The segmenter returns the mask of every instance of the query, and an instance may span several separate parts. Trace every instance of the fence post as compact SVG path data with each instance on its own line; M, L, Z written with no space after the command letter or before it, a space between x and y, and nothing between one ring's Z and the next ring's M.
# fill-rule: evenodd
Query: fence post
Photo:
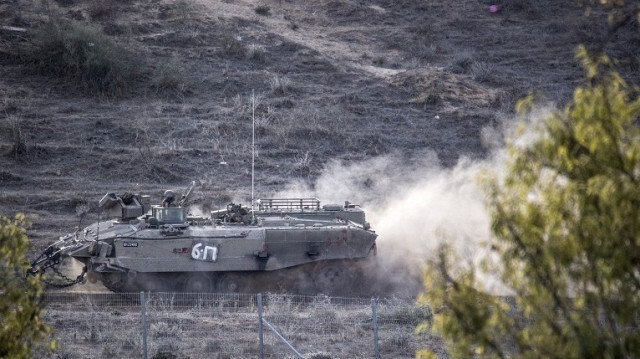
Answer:
M289 341L276 330L267 320L263 319L264 324L285 344L289 347L289 349L300 359L304 359L303 355L298 352Z
M146 303L145 296L143 291L141 291L140 294L141 311L142 323L141 322L142 328L142 337L143 355L143 359L147 359L147 342L146 319Z
M371 301L372 314L373 328L374 342L374 346L375 358L378 359L380 358L380 355L378 343L378 330L377 319L376 306L377 304L375 298L372 298Z
M262 309L263 311L262 294L258 292L257 297L258 308L259 324L259 347L260 359L264 359L263 337L263 320Z

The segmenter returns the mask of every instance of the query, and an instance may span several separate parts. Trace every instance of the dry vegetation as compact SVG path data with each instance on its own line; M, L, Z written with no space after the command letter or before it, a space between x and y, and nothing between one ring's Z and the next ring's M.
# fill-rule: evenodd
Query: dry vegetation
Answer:
M97 219L96 200L107 191L141 191L158 198L166 187L182 186L195 178L201 185L194 201L205 209L223 205L231 199L250 197L252 91L255 95L257 148L256 177L259 196L270 196L294 178L313 183L329 160L337 159L349 164L389 153L410 160L434 152L443 166L452 166L461 157L482 158L487 150L482 141L482 128L496 125L512 113L515 100L531 92L551 101L564 102L583 76L573 56L573 48L580 42L599 47L606 36L605 15L595 10L586 18L582 8L570 1L496 1L502 11L491 15L486 1L382 0L364 3L350 0L302 2L283 0L199 0L109 1L47 0L39 2L10 0L0 3L0 99L0 214L7 215L20 211L34 215L31 236L37 248L80 223ZM619 57L623 76L638 84L638 34L632 27L605 42L607 51ZM378 178L362 178L363 186L370 187Z
M148 357L157 359L166 358L257 358L259 353L258 336L258 316L255 295L185 294L172 294L158 293L145 299ZM263 317L306 358L370 358L375 355L372 309L368 299L332 299L323 296L313 297L266 295L264 299ZM47 295L46 319L54 328L61 345L56 357L65 359L86 358L109 358L142 357L144 344L141 326L141 309L138 294L90 294L68 293ZM441 341L426 333L415 334L415 326L432 318L428 308L418 308L409 303L397 301L380 301L377 306L377 327L379 351L382 357L411 358L420 345L427 344L435 350L443 352ZM264 325L264 350L265 358L294 358L292 352Z

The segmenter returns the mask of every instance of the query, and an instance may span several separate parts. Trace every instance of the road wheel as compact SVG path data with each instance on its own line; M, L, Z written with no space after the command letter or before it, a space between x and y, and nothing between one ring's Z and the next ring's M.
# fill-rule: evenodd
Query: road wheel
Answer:
M314 271L313 277L317 293L333 295L350 293L352 287L356 276L354 272L340 261L326 261L318 264Z
M193 292L197 293L204 292L211 292L213 288L213 281L211 276L204 273L190 273L184 274L181 278L181 282L184 283L184 292Z
M226 273L222 274L217 282L216 288L218 292L227 293L241 293L247 291L247 286L242 275L235 273Z

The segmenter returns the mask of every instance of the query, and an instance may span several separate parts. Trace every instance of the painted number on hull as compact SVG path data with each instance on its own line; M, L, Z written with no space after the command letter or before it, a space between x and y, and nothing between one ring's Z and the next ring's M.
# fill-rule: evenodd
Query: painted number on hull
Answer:
M193 246L191 253L192 258L197 260L208 261L217 261L217 256L218 248L215 246L209 246L202 243L198 243Z

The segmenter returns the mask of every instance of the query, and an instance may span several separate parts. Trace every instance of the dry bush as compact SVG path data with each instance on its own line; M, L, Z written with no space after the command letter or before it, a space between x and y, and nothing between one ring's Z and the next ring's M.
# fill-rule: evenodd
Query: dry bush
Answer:
M270 7L266 5L260 5L256 7L255 6L254 11L258 14L263 16L267 16L270 15L270 11L271 11Z
M464 74L469 73L474 62L474 53L467 51L466 52L456 53L453 59L447 69L451 72L455 74Z
M471 64L470 70L474 80L480 83L485 83L490 82L495 79L496 66L492 63L481 61L479 62L475 62Z
M190 19L195 11L195 6L191 1L183 0L177 0L179 1L172 2L166 10L167 15L178 19L184 21Z
M402 357L411 357L416 351L418 349L414 342L415 341L413 333L405 331L397 331L392 333L390 337L383 341L380 345L380 351L383 353L393 353L397 355L402 355Z
M388 145L388 141L383 138L380 134L376 133L372 133L363 136L356 141L357 146L365 149L365 154L372 156L378 156L387 153L389 150Z
M503 91L499 91L496 95L491 104L493 108L496 108L505 113L513 112L518 101L531 93L524 88L511 87Z
M381 66L385 64L386 62L386 58L383 56L377 56L372 59L372 63L377 66Z
M6 133L12 145L11 152L15 158L23 156L28 155L29 149L27 142L27 137L24 130L24 126L23 121L19 116L13 115L8 115L6 118L6 125L7 129Z
M197 148L208 149L214 156L219 156L219 160L221 164L226 164L231 157L246 156L251 156L251 141L250 143L251 128L247 126L246 129L240 129L234 123L233 114L228 114L229 118L221 121L213 121L200 124L199 131L201 132L203 140L198 144ZM255 154L259 157L259 151Z
M93 0L88 8L88 13L91 18L95 20L104 20L113 18L118 10L117 3L114 3L114 1L104 0Z
M166 167L165 162L162 156L156 148L157 140L153 131L153 127L150 120L146 117L141 119L136 119L134 126L135 136L135 144L138 149L142 165L145 167L147 173L160 183L165 183L167 174L171 175L170 170Z
M338 130L343 122L344 118L343 113L344 109L337 105L329 105L317 108L312 106L295 107L290 111L284 112L282 116L275 116L271 119L268 133L274 147L279 148L288 152L295 151L297 159L293 159L298 163L304 159L304 152L323 154L344 147L345 134ZM313 161L313 168L321 166L321 162ZM291 167L294 172L298 169Z
M268 104L264 104L264 105L256 107L255 115L255 119L256 131L263 134L270 130L272 125L274 125L281 121L280 118L280 114L272 105Z
M2 105L2 109L1 111L8 115L14 114L20 110L20 108L17 102L13 99L5 96L1 104Z
M308 177L311 172L311 166L313 161L313 157L310 154L308 150L303 153L301 152L294 155L294 166L293 166L295 170L300 176L304 177Z
M419 79L420 82L417 86L417 94L409 102L414 104L429 105L436 105L440 103L442 99L442 93L444 90L445 86L444 82L438 73L433 73L423 78Z
M586 46L590 46L592 45L599 46L603 41L606 37L608 32L607 24L603 22L597 21L582 20L575 24L573 28L573 32L578 41Z
M182 60L178 57L174 55L171 59L162 65L162 66L152 79L152 85L157 91L168 90L172 90L179 94L184 93L187 89L187 83L185 79L186 77L185 71L182 65Z
M275 75L269 80L269 85L271 90L273 94L280 95L285 95L291 90L292 86L291 80L288 77Z
M246 53L246 58L257 62L264 62L266 59L266 50L263 46L259 45L252 44L247 48Z
M239 122L251 119L252 110L252 106L255 106L252 102L251 97L247 97L237 94L231 99L231 107L225 108L222 112L223 117L226 121L233 122ZM256 95L254 100L256 108L260 105L263 97L260 95Z
M113 95L120 95L129 91L132 87L137 76L135 68L137 62L127 50L116 44L97 27L70 21L51 21L36 29L32 40L35 48L31 55L33 61L42 73L63 78L71 77L88 89L96 92Z
M395 304L392 311L381 311L379 314L380 321L388 321L400 323L416 327L422 323L431 323L433 319L433 314L431 310L428 306L419 306L399 305Z
M437 45L434 44L427 41L417 41L412 44L413 50L412 48L412 53L416 57L420 59L429 61L435 59L439 52Z
M244 57L246 53L246 46L242 39L242 36L236 31L228 29L223 34L221 40L221 52L225 55L233 57L240 58Z

